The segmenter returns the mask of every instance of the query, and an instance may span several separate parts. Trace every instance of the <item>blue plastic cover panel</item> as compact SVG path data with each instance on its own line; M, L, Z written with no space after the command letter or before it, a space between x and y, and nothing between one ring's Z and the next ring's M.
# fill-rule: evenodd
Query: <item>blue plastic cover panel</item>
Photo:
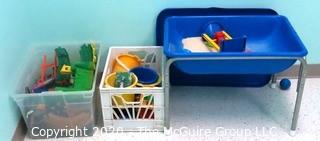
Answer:
M167 18L165 22L164 33L164 52L166 56L170 58L181 57L250 57L272 57L276 56L287 57L303 57L308 53L298 36L289 22L284 16L274 15L243 15L239 16L235 15L229 15L227 16L172 16ZM295 63L296 59L289 60L239 60L199 61L181 61L174 63L175 67L184 73L191 74L274 74L285 70ZM231 36L236 37L247 36L246 47L247 52L225 52L215 53L211 52L205 53L193 53L184 49L182 43L183 38L199 36L203 33L206 25L213 22L222 25L223 27Z

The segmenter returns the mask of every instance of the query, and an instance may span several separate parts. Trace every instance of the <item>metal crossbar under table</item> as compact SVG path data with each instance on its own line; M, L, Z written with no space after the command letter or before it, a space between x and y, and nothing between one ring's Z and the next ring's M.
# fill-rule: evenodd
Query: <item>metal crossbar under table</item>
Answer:
M296 88L297 95L294 110L291 126L291 129L290 134L293 136L297 127L297 123L300 109L302 98L305 83L306 75L306 69L307 63L305 59L300 57L196 57L172 58L168 59L164 57L164 64L165 66L164 71L165 77L164 75L165 102L165 119L164 117L165 123L165 127L170 128L169 103L170 104L169 98L170 90L170 67L174 62L181 61L194 61L215 60L290 60L294 59L299 60L300 64L299 63L300 67L298 77L297 90ZM275 84L276 82L276 75L273 75L272 78L271 83Z

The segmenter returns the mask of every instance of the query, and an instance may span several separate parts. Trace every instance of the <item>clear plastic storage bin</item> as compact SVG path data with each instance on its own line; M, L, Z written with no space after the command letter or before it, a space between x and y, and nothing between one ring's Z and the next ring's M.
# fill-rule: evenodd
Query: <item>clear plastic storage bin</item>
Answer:
M97 50L97 61L92 84L92 88L90 90L82 91L72 91L68 92L60 91L48 91L40 93L28 93L26 87L30 87L40 78L40 68L42 61L43 55L46 54L48 64L54 61L54 49L60 46L64 48L68 51L70 62L75 62L80 61L79 51L82 44L59 44L55 45L45 45L32 48L28 53L23 68L21 72L21 76L17 84L16 94L12 96L19 107L25 122L28 129L28 134L30 138L49 138L69 136L93 136L94 118L93 98L95 91L95 83L97 75L97 71L100 58L99 51L99 44L96 44ZM49 132L42 132L50 130L59 130L62 132L57 135L50 135ZM71 130L74 130L74 132L67 133Z

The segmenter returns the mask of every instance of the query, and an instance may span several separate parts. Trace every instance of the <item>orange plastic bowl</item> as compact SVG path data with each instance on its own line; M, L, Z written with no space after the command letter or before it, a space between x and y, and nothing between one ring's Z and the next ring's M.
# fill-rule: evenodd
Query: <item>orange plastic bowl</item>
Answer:
M130 71L130 69L141 66L142 62L140 58L138 56L129 54L120 54L122 55L117 56L114 62L113 71L111 72L125 72Z

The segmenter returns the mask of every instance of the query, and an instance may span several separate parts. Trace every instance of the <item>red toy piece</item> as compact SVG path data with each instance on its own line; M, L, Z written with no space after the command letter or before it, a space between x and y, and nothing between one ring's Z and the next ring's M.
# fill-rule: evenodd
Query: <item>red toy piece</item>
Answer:
M45 56L44 54L41 66L40 78L37 83L39 84L37 85L43 85L43 84L46 80L47 76L46 75L47 70L50 68L51 68L53 69L52 74L53 72L52 77L53 78L55 79L56 78L57 62L56 57L55 56L54 63L50 64L47 64L46 54Z
M221 31L217 32L216 32L214 36L214 39L212 40L216 40L215 41L219 46L220 44L224 39L225 41L225 36L223 32Z
M37 82L37 83L32 86L32 92L34 93L38 93L48 89L45 88L45 87L50 84L56 79L57 75L56 73L57 69L57 58L55 54L54 63L50 64L47 64L47 59L46 55L44 55L42 61L42 63L40 67L40 78ZM47 70L51 68L53 73L48 76L47 75Z

